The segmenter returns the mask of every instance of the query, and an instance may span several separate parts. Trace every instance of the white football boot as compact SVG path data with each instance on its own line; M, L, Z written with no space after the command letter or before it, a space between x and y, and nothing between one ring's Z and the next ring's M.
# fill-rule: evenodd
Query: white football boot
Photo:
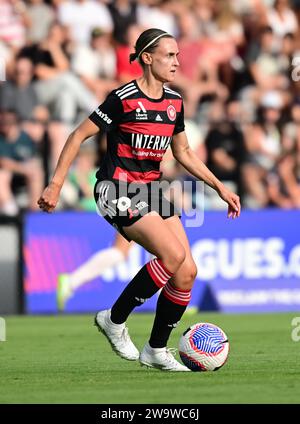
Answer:
M95 324L100 332L104 334L111 345L112 349L120 356L125 359L133 361L139 359L139 352L131 340L125 323L121 324L116 324L112 322L110 318L111 309L98 312L95 317Z
M142 366L146 366L152 368L157 368L161 370L168 371L173 371L178 372L182 371L186 372L191 370L185 366L181 364L175 359L173 355L176 351L176 349L168 348L167 347L163 348L153 348L147 343L143 349L140 355L140 362Z

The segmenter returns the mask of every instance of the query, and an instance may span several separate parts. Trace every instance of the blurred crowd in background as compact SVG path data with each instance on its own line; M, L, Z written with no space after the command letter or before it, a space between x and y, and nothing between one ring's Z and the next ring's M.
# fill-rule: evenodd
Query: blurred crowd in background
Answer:
M176 37L180 52L179 59L180 65L173 88L183 96L185 104L186 132L192 147L217 177L240 195L243 207L255 209L267 207L300 208L300 0L104 0L0 0L0 111L0 213L13 216L21 210L37 210L36 201L50 177L60 152L69 133L102 102L111 90L138 77L141 73L140 65L136 62L129 64L128 57L141 31L152 27L161 28ZM60 207L82 210L94 210L93 189L96 169L106 148L106 138L100 136L84 143L64 185ZM192 180L168 153L161 168L167 180ZM206 186L205 209L221 209L227 206ZM191 201L196 193L190 191Z

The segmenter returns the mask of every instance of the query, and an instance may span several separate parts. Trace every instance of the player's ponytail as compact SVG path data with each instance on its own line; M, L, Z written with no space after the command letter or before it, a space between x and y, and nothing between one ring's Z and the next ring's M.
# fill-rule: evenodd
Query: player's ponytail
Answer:
M131 53L129 56L129 62L131 63L137 59L138 57L136 53Z
M152 53L158 45L161 38L165 37L168 38L172 38L174 37L161 29L151 28L141 33L135 44L135 52L129 55L129 62L132 63L133 61L138 59L141 65L145 66L141 56L143 52L147 52Z

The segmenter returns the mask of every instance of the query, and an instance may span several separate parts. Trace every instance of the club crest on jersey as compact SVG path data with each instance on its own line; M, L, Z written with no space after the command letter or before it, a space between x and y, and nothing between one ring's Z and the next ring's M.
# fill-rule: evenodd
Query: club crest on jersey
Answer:
M175 121L176 117L176 110L174 106L173 105L169 105L167 108L167 113L168 117L171 121Z
M136 109L136 120L148 120L148 116L147 111L144 106L142 102L140 101L137 102L138 106Z

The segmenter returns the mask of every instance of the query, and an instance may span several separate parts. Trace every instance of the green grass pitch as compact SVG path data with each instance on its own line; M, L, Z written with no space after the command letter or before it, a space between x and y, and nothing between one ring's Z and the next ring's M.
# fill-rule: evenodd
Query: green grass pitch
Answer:
M300 364L299 360L300 342L292 342L291 333L293 328L291 324L292 318L298 314L230 315L202 313L184 317L179 327L174 330L168 346L177 347L179 336L188 326L197 322L212 322L219 326L227 333L230 343L230 352L228 362L218 372L194 373L170 373L143 368L136 362L125 361L112 352L107 340L97 330L93 325L93 316L81 315L6 317L6 341L0 343L0 403L49 403L145 404L179 404L224 403L300 403ZM140 349L146 341L152 325L153 314L135 314L130 317L128 324L132 338Z

